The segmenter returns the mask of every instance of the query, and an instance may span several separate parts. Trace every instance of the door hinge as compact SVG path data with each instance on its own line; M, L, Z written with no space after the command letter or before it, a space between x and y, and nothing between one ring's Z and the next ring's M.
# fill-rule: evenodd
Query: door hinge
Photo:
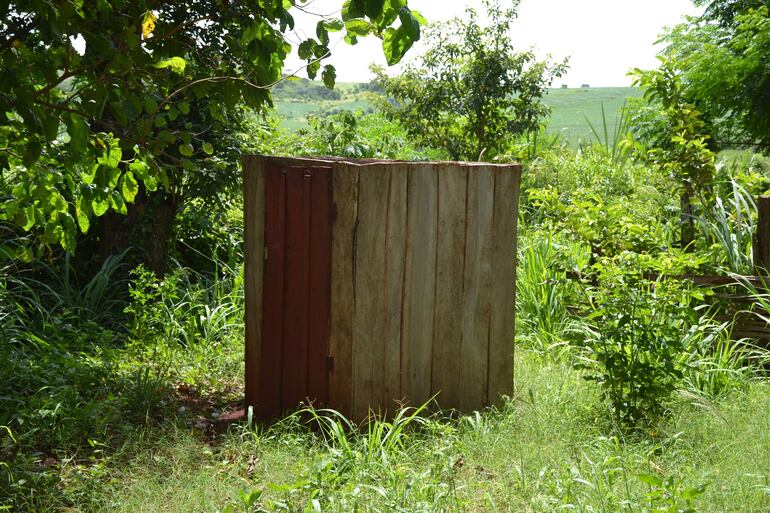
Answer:
M268 249L266 245L263 249L263 260L268 260Z
M334 356L329 355L328 357L327 355L327 367L329 372L333 372L334 370Z

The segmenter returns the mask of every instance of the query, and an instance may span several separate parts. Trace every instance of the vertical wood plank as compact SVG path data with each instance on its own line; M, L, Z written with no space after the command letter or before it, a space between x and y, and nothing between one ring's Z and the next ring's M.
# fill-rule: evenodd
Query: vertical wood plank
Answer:
M516 288L517 230L520 180L521 172L519 165L496 169L494 212L493 287L491 291L492 306L491 329L489 351L489 380L488 401L492 404L499 404L501 396L513 394L514 378L515 320Z
M281 372L282 348L284 337L283 326L285 257L286 189L285 176L274 163L268 162L265 166L265 232L263 294L262 342L260 360L258 399L256 410L257 417L263 420L270 420L281 413L281 389L282 379Z
M491 305L490 292L494 286L491 274L492 267L494 180L494 172L491 168L475 167L469 171L467 205L465 262L463 280L462 344L459 356L462 362L460 369L459 380L463 385L463 392L458 401L458 408L464 411L471 411L487 404L488 382L487 372L489 351Z
M286 229L286 251L285 292L283 319L284 338L282 360L282 410L294 408L307 396L308 362L308 311L309 307L308 292L310 272L309 258L310 240L310 198L311 182L310 173L300 168L288 168L286 176L286 196L287 200Z
M389 164L388 207L384 221L386 229L385 251L384 286L385 305L382 313L385 329L382 335L382 352L381 362L383 374L383 380L379 398L377 403L384 412L393 413L398 407L397 402L404 398L401 393L402 337L402 319L403 309L406 248L407 198L408 166L404 164ZM372 169L371 172L380 173L382 170Z
M355 306L354 274L356 269L355 264L355 233L358 222L358 197L359 167L347 164L335 164L332 176L332 206L331 318L329 352L333 362L329 378L329 393L330 405L347 416L353 416L353 353Z
M353 337L353 379L354 383L353 416L358 419L366 417L370 406L376 407L384 387L385 376L382 358L384 343L383 334L386 329L384 313L387 303L385 284L386 254L384 250L386 245L386 219L389 201L388 190L390 171L386 166L361 169L359 176L358 221L354 244L355 263L354 274L355 315Z
M438 175L431 165L414 165L408 172L406 253L402 329L401 394L414 406L423 405L431 396L431 352L433 339L438 219Z
M757 275L767 275L770 270L770 196L766 195L762 195L757 198L757 203L758 217L756 225L756 231L753 242L753 264Z
M317 406L325 406L328 401L328 369L327 365L329 334L331 254L330 168L315 168L312 172L312 183L310 203L310 247L309 254L310 262L309 295L308 395L311 400L315 400Z
M461 360L463 295L462 289L464 270L467 185L468 173L467 168L450 164L441 164L434 167L438 175L438 227L435 288L435 308L432 359L432 376L431 393L437 395L438 404L445 409L459 407L461 395L466 384L460 382L460 367L466 363Z
M252 156L246 156L242 160L244 192L244 258L245 342L245 408L256 407L258 400L261 344L262 310L263 258L265 211L265 179L262 159Z

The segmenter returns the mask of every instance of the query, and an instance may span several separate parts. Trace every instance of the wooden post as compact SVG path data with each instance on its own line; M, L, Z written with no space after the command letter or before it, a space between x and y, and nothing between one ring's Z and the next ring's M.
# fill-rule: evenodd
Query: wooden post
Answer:
M756 274L763 274L767 275L770 268L770 195L763 195L757 199L758 216L753 246L753 261Z

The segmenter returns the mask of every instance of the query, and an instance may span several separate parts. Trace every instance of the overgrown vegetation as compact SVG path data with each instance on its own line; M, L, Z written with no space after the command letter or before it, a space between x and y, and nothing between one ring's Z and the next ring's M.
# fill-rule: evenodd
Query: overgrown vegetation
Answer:
M322 511L499 511L760 512L770 508L769 351L761 340L735 338L737 319L770 320L766 279L750 279L757 196L770 191L770 164L760 153L719 147L727 121L749 135L758 125L740 102L726 119L715 120L691 78L703 63L665 60L662 70L638 73L646 96L629 104L617 122L585 123L591 137L570 148L541 128L543 86L559 71L515 53L503 37L513 13L492 2L492 29L470 16L459 34L473 51L446 61L461 64L462 78L437 75L429 89L439 92L446 83L495 83L497 99L476 110L454 110L441 140L415 136L415 126L390 108L367 114L343 111L313 116L300 132L284 132L271 112L250 110L239 104L237 130L222 131L216 113L191 114L193 106L207 102L206 90L190 91L189 113L176 97L146 144L170 145L160 133L180 125L180 165L161 174L162 161L144 168L145 146L128 146L130 127L146 117L146 105L124 123L114 115L126 95L111 95L103 118L88 105L87 131L72 118L88 94L97 94L99 78L119 73L131 61L76 79L86 96L65 97L70 85L44 90L62 76L46 75L37 61L29 80L44 79L41 97L72 102L40 117L41 126L23 136L21 83L0 99L9 119L0 129L0 165L5 165L0 186L0 234L0 494L0 509L15 511L148 511L277 512ZM519 227L516 392L498 408L480 412L435 412L430 404L356 426L335 411L302 408L269 427L226 418L241 407L243 388L243 227L238 175L221 147L261 153L420 160L481 157L524 160ZM669 55L712 30L738 35L732 42L717 40L746 73L765 41L757 31L767 13L740 2L718 1L706 13L715 24L671 33ZM391 61L407 50L422 20L398 2L346 2L345 27L350 42L370 32L384 36ZM2 60L17 65L51 39L66 45L53 28L36 24L65 8L57 23L97 23L75 1L70 7L46 6L36 18L13 7L0 29L30 22L39 32L0 48ZM166 214L164 260L145 258L159 233L124 205L135 189L129 172L152 210ZM180 77L177 61L142 71L142 86L170 92ZM134 36L164 33L166 10L137 14ZM333 20L323 20L314 43L306 43L301 52L311 61L325 53L327 32L343 28ZM687 275L733 276L737 286L696 286ZM115 239L120 230L83 230L83 224L107 222L135 227L132 237ZM525 73L496 81L500 54ZM360 87L356 94L387 94L402 102L385 81ZM488 135L473 130L488 107L499 117ZM124 130L109 136L90 121L116 121ZM414 68L389 85L416 89ZM104 186L85 208L80 190ZM500 43L491 54L481 50L487 37ZM531 85L530 96L516 95L516 83ZM306 81L278 89L318 89ZM198 122L208 131L185 139ZM65 65L54 44L54 69ZM27 115L42 108L36 95ZM728 298L737 293L749 301L736 304ZM163 211L164 200L185 199ZM77 158L74 151L84 143L89 151ZM278 42L279 32L262 36ZM81 167L91 158L98 167Z

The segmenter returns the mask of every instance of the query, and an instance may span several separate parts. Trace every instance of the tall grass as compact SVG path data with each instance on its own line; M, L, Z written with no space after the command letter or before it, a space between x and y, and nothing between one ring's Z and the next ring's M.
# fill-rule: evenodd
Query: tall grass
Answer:
M517 274L517 292L516 297L517 319L517 331L524 346L544 353L556 354L567 348L566 337L573 322L566 307L568 300L566 296L568 288L564 272L557 269L559 246L555 244L550 236L527 239L523 238L520 250Z
M613 165L618 166L622 168L628 161L629 153L624 141L631 128L631 115L626 103L620 108L611 131L608 121L603 102L602 101L601 108L602 123L600 127L595 127L588 118L584 116L585 120L589 127L595 139L595 142L605 151Z
M726 199L717 195L712 206L696 219L708 243L720 249L726 267L729 272L746 275L752 274L753 266L753 252L752 243L755 230L755 221L757 209L756 203L750 193L732 177L729 181L731 193Z

